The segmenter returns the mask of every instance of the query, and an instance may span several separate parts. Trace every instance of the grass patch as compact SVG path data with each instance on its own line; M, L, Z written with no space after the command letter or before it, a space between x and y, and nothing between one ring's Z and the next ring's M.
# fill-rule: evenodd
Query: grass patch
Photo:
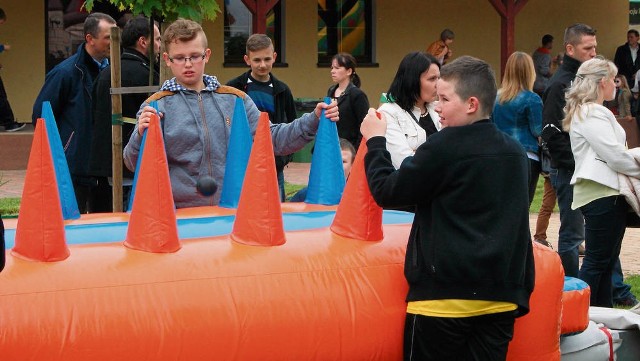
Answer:
M301 185L293 184L286 182L285 183L285 199L289 199L291 197L301 189L305 187L305 185Z
M19 211L20 203L20 198L0 198L0 214L3 218L12 217L17 217Z
M631 292L637 297L635 298L640 298L640 275L629 275L624 277L624 283L625 283L631 286Z

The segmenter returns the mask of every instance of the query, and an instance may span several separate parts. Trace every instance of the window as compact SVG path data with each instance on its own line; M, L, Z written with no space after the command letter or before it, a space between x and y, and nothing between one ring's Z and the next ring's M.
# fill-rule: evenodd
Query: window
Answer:
M333 56L339 52L347 52L353 55L360 65L373 63L373 48L372 41L373 13L371 0L318 0L318 65L329 65Z
M284 7L283 0L277 1L264 15L256 14L257 9L264 9L267 3L273 3L273 1L261 0L224 0L224 42L225 46L224 53L224 66L246 66L244 59L246 41L251 34L256 33L263 32L271 38L274 44L275 50L278 55L276 61L275 66L284 64L284 54L282 30L283 8ZM258 29L265 24L267 25L262 30ZM261 3L259 7L256 3Z

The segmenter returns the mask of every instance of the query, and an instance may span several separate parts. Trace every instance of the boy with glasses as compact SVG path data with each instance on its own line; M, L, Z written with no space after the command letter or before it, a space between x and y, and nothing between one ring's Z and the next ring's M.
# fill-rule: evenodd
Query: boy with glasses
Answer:
M232 87L220 85L216 77L204 74L204 68L211 55L206 36L201 26L193 21L181 19L171 24L166 30L163 37L166 52L162 55L166 65L171 69L174 77L163 84L160 91L152 96L141 106L136 127L124 151L125 165L131 170L135 169L143 132L149 125L151 115L156 113L155 109L149 106L150 101L157 100L159 109L158 114L161 120L174 200L176 207L213 206L219 204L220 192L207 196L198 194L196 187L197 180L203 176L211 176L219 185L223 184L229 135L237 97L243 100L251 132L255 131L260 114L254 102L243 92ZM327 118L338 121L338 109L335 102L329 105L320 102L313 112L304 115L288 124L272 124L271 129L275 155L290 154L300 149L313 139L318 127L320 112L325 109Z

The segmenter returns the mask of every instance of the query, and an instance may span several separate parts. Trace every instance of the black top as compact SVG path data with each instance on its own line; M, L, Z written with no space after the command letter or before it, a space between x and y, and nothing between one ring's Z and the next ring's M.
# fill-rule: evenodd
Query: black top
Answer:
M92 109L93 113L93 142L91 148L91 155L89 163L89 174L95 176L108 177L112 175L112 115L110 90L111 86L111 71L109 66L101 71L94 84ZM144 86L149 86L149 59L135 49L125 48L121 56L121 87ZM122 117L135 118L142 104L148 98L149 94L145 93L122 94ZM122 149L126 146L134 129L135 124L123 123L122 128ZM129 171L123 164L123 177L133 178L133 172ZM158 71L154 69L154 85L158 85L159 79Z
M384 137L373 137L367 141L368 151L365 157L366 174L371 192L377 203L383 207L415 206L416 212L408 243L405 262L405 276L409 284L408 301L448 299L483 300L515 303L518 307L518 317L529 312L529 296L533 290L535 275L532 244L529 231L528 172L529 162L525 151L517 141L500 131L488 119L466 126L445 128L434 134L416 150L415 156L407 158L397 171L393 167Z
M358 149L362 136L360 132L360 125L367 114L369 108L369 104L367 96L361 89L350 83L337 100L339 111L339 120L337 123L338 136L347 140L353 145L356 150ZM327 96L335 99L335 92L338 86L336 83L328 89Z
M565 92L573 80L581 63L577 60L569 56L565 55L562 64L552 77L549 84L542 97L543 103L543 128L541 136L547 144L551 158L551 166L554 168L561 168L571 170L575 169L575 162L573 156L568 132L563 131L562 122L565 116L564 107L566 105L565 96Z
M290 88L283 82L270 73L270 77L273 89L274 112L268 112L271 123L289 123L297 118L297 114L293 97ZM247 92L247 83L250 77L251 69L230 81L226 84L242 91ZM282 156L275 156L276 168L277 172L282 172L284 168L292 158L292 155L286 155Z

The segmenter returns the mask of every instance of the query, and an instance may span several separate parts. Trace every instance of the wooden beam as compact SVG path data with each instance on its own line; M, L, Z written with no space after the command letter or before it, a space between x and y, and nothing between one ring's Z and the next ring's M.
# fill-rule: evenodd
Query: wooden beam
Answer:
M489 1L501 17L501 74L503 74L507 59L512 54L515 49L515 20L516 16L525 6L528 0L489 0Z
M503 2L503 0L489 0L489 2L490 2L501 17L505 17L507 13L506 10L506 8Z
M112 200L113 212L123 212L123 189L122 182L123 174L122 170L123 164L122 141L122 106L120 94L111 94L112 121L112 194L113 198ZM111 86L118 89L121 85L121 69L120 40L121 30L117 27L111 27L111 45L110 49L111 69Z
M243 3L252 14L252 33L258 33L262 34L266 33L266 17L268 12L277 4L279 0L242 0Z

